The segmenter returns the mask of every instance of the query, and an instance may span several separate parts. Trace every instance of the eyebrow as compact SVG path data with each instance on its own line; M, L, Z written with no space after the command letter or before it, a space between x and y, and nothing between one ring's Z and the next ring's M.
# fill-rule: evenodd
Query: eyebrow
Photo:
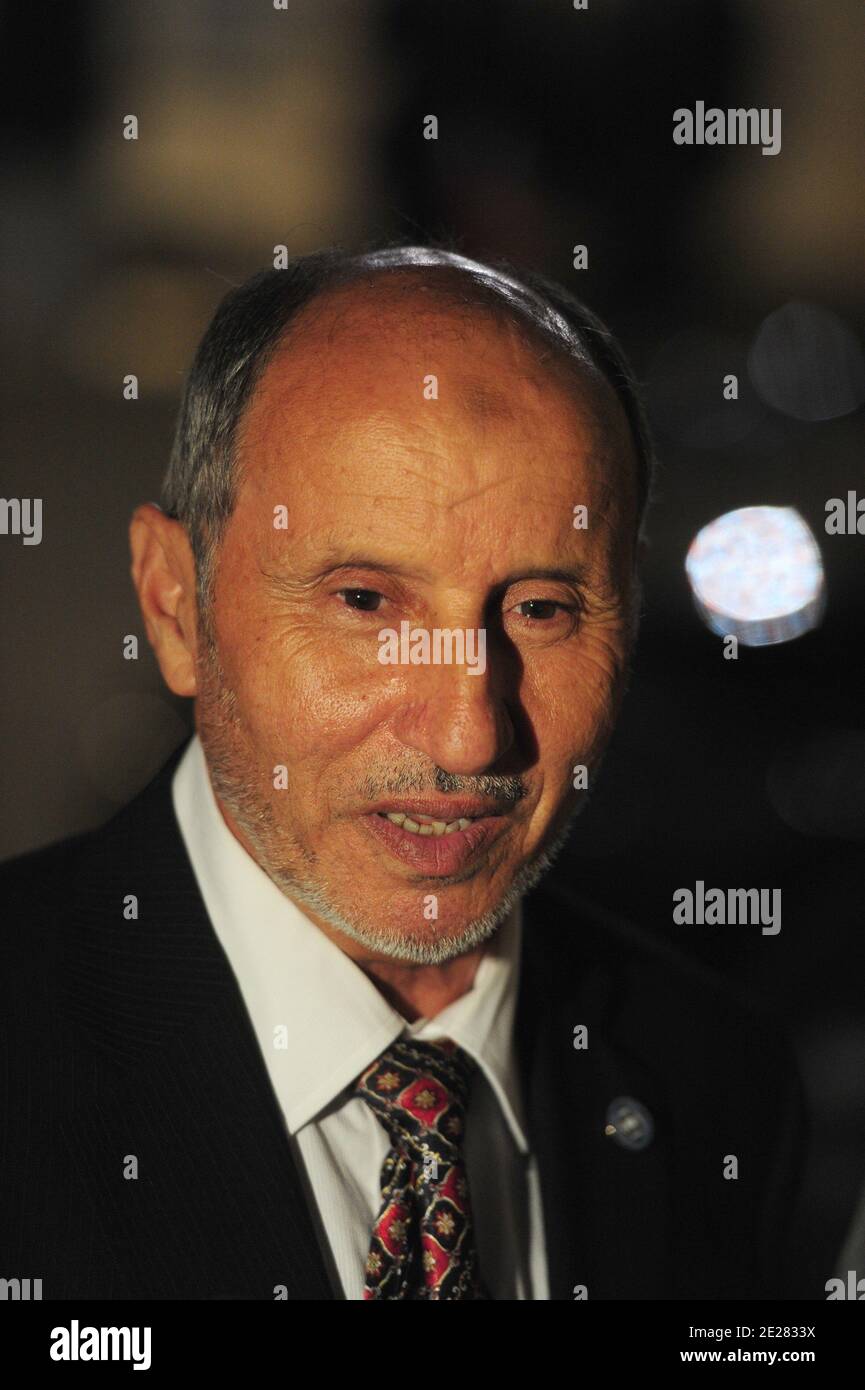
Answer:
M325 565L308 576L304 576L303 582L317 583L342 570L354 569L375 571L403 579L410 578L419 579L425 582L433 582L435 577L425 570L387 562L370 555L352 554L338 558L334 556L327 557ZM515 583L527 580L544 580L569 584L575 587L580 587L586 584L591 572L589 565L577 563L571 566L555 567L536 566L512 571L496 583L495 588L503 590Z
M575 564L574 566L553 568L537 567L512 572L499 583L505 586L525 580L544 580L567 583L578 587L585 584L590 573L590 566L583 564Z

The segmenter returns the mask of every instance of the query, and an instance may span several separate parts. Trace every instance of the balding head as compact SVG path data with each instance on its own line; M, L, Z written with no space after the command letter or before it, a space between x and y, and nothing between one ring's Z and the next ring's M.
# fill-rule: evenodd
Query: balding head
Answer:
M262 272L225 297L200 345L187 382L170 463L163 486L162 507L186 525L196 560L200 601L206 611L218 543L234 503L236 486L235 443L243 414L272 354L293 337L302 320L315 322L317 302L346 289L371 307L375 299L400 298L408 320L433 301L465 317L485 312L512 323L517 333L536 344L541 360L553 354L571 363L584 382L594 378L602 405L604 393L614 396L624 419L634 465L638 527L650 497L654 450L635 383L621 349L601 321L564 288L535 274L518 275L508 266L483 264L441 249L421 247L397 247L356 255L330 250L294 259L284 269ZM494 403L495 384L487 380L464 388Z

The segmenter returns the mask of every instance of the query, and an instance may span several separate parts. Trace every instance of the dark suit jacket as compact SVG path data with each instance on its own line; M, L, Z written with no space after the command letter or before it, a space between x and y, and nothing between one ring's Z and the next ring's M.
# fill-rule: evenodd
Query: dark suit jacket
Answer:
M0 1278L42 1279L44 1299L272 1299L278 1285L293 1299L334 1298L299 1172L238 986L208 918L174 818L169 785L182 748L143 792L103 828L0 866ZM580 901L551 875L525 902L524 950L516 1028L531 1142L539 1163L552 1298L566 1300L583 1284L589 1299L720 1299L782 1297L783 1237L798 1176L803 1117L799 1079L781 1043L727 991L673 951ZM603 1132L611 1100L636 1097L654 1117L655 1139L643 1150L628 1150ZM130 893L138 897L139 919L125 920L122 905ZM725 1155L738 1157L738 1179L722 1178ZM574 1050L574 1027L587 1024L589 1047ZM139 1160L138 1180L123 1177L129 1155Z

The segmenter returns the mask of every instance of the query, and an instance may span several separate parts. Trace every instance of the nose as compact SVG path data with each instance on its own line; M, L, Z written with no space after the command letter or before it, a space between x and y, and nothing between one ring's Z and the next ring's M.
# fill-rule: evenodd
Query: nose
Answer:
M436 766L455 775L471 776L491 771L513 745L515 737L514 723L509 713L502 684L503 674L500 666L488 653L485 671L463 665L433 665L409 667L405 702L397 733L403 743L432 761Z

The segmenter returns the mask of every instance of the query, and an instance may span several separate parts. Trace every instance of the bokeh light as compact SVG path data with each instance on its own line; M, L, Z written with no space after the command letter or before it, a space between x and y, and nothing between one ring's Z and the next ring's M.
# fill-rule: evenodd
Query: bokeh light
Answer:
M849 414L865 403L865 359L856 336L838 315L820 306L802 302L790 302L767 316L760 327L748 356L748 371L755 389L765 402L779 411L799 420L815 421L833 419Z
M712 632L734 636L745 645L757 646L781 643L801 635L819 623L824 605L824 583L822 561L813 532L795 509L787 507L753 506L726 513L702 529L693 540L686 557L686 570L698 612Z

